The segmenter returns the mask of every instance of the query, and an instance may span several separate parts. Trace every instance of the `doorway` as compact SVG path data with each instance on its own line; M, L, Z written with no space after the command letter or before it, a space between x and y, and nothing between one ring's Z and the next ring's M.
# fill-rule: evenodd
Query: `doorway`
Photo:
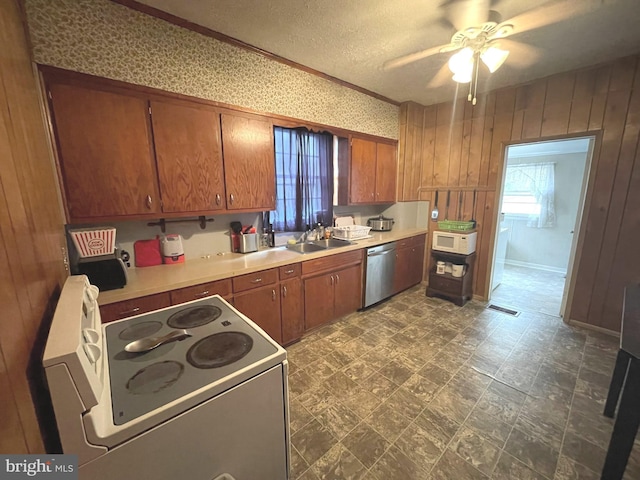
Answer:
M491 304L517 311L532 311L560 317L564 315L566 297L572 270L594 141L594 137L583 137L510 145L506 148L497 224L491 279L490 298Z

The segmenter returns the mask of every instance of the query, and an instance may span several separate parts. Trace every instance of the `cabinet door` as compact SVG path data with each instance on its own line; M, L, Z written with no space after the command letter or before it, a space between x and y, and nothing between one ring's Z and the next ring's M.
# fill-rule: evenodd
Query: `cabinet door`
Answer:
M412 259L412 248L409 246L396 249L396 263L394 275L394 284L393 293L395 294L408 288L411 283Z
M280 283L281 307L282 331L282 343L286 345L301 338L304 327L304 303L302 283L301 278L297 278L289 280Z
M337 271L333 274L335 278L335 291L334 314L334 318L338 318L355 311L362 307L362 282L361 265L357 265Z
M377 143L376 146L377 151L376 160L375 191L375 202L395 202L396 198L397 168L396 149L395 145L381 143Z
M227 199L227 206L228 210L245 209L252 209L271 210L275 209L275 158L272 123L264 120L226 114L222 114L222 128L223 150Z
M280 297L278 285L272 285L258 288L239 294L234 294L234 304L237 309L257 324L273 339L278 343L282 343L280 307Z
M351 147L349 200L351 204L366 203L372 203L376 201L374 196L375 190L376 160L376 143L371 141L353 137Z
M305 331L321 325L330 321L334 318L334 285L335 279L332 274L324 274L304 280L304 307L305 315L304 319L305 325Z
M415 285L421 282L423 278L425 251L425 247L424 238L422 238L423 241L415 244L410 248L411 252L411 258L409 270L409 286Z
M151 106L154 141L163 212L195 212L223 210L225 206L224 174L221 147L219 113L205 107L199 108L165 102L152 101Z
M152 149L147 101L140 98L76 86L52 83L49 87L51 98L54 126L58 143L60 164L67 208L71 223L98 217L111 217L157 213L160 211L155 166Z

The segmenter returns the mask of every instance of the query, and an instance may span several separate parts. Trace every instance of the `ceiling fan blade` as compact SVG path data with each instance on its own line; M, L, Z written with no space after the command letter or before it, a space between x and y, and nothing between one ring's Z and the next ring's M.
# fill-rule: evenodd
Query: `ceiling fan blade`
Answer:
M407 55L388 61L383 64L383 70L387 70L406 65L413 62L427 57L436 54L440 53L441 49L445 48L450 46L450 43L445 45L441 45L427 49Z
M532 9L503 22L505 24L510 24L514 26L514 30L512 35L514 35L539 28L566 20L572 17L579 16L587 11L586 7L589 2L583 2L572 0L561 0L546 4L536 8Z
M427 83L426 88L436 88L441 86L447 83L447 81L450 81L453 75L449 68L446 62L439 70L433 78Z
M537 62L542 55L542 53L540 49L524 43L509 39L504 38L495 43L498 47L510 51L510 54L507 60L508 64L516 68L525 68Z
M445 18L459 31L463 30L470 27L474 27L488 21L491 0L450 0L441 5L445 10Z

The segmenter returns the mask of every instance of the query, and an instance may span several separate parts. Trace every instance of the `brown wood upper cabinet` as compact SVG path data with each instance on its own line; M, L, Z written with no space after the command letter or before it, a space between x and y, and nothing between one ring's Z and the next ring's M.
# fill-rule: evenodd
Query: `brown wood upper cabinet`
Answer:
M221 146L219 113L209 108L157 101L151 101L151 115L160 189L162 196L162 212L202 212L226 209L223 160Z
M378 142L353 136L350 140L350 148L345 148L344 144L348 139L339 139L339 159L340 171L339 204L358 204L391 203L395 202L396 198L397 164L395 144Z
M67 211L70 222L79 222L93 218L153 214L160 212L160 203L148 116L147 101L138 97L64 84L49 85L50 96L53 109L53 122L58 144L60 166Z
M232 210L256 209L269 210L275 209L275 167L273 129L272 122L260 118L222 113L222 135L225 171L225 178L227 198L227 209Z

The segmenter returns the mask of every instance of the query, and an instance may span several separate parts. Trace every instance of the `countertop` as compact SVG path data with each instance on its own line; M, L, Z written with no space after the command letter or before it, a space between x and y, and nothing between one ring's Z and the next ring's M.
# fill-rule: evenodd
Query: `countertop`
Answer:
M124 288L101 292L98 299L99 305L104 305L148 295L160 293L203 283L215 281L263 270L322 257L370 247L405 238L428 233L427 228L396 229L389 232L372 232L371 238L354 241L351 245L312 253L302 254L289 250L284 246L266 249L247 254L227 253L220 255L213 255L209 258L186 259L185 263L128 269L128 283Z
M427 233L427 228L410 228L386 232L372 232L372 237L354 241L351 245L318 252L302 254L289 250L284 246L266 249L250 253L227 253L220 255L212 255L208 258L187 258L184 263L172 265L159 265L154 267L132 268L127 269L128 280L126 287L99 293L98 304L103 305L168 291L246 274L340 253L371 247L385 243Z

